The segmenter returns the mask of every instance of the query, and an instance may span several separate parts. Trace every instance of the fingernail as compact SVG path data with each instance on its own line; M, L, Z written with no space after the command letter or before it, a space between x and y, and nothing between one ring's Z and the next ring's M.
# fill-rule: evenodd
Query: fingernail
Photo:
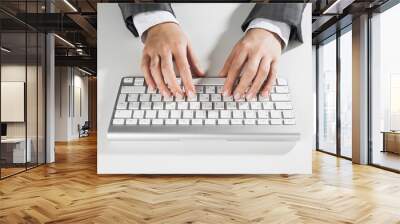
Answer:
M177 92L175 95L177 99L182 99L183 97L181 93Z
M169 96L168 92L164 90L163 92L162 90L162 95L165 97L169 97Z
M192 99L193 97L194 99L195 95L193 91L188 91L187 94L188 98Z
M231 96L230 95L228 90L224 90L223 92L223 96L227 97Z
M254 97L255 96L251 93L248 93L246 96L247 101L248 100L252 100Z
M263 97L267 97L268 95L268 91L266 91L261 94Z
M241 98L241 94L239 93L235 93L234 98L236 100L240 100Z

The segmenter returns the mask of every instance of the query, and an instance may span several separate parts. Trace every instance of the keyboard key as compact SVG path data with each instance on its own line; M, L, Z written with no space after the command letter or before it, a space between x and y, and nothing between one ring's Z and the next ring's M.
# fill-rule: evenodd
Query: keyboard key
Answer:
M249 109L249 103L247 102L240 102L239 105L239 109L245 110Z
M121 102L117 104L117 109L122 110L123 110L127 109L128 103L126 102Z
M143 86L122 86L121 89L121 93L145 93L145 88L147 87Z
M212 103L210 102L202 102L201 105L203 110L211 110L212 108Z
M274 110L270 111L270 117L273 118L282 118L282 114L281 111L277 111Z
M153 88L153 89L149 87L147 89L147 93L149 93L153 94L157 93L157 90Z
M198 98L197 95L193 95L192 97L187 97L187 101L193 102L197 101Z
M232 112L233 114L233 118L243 118L243 111L239 110L233 110Z
M215 86L205 86L205 93L216 93Z
M223 96L223 101L228 102L229 102L233 101L233 96Z
M143 86L144 82L144 78L135 78L135 80L134 85L137 86Z
M204 93L204 91L203 86L195 86L196 93Z
M282 125L282 119L271 119L270 121L271 125Z
M216 88L216 92L219 94L222 94L223 90L223 86L217 86Z
M229 110L221 110L220 113L221 118L231 118L231 111Z
M283 120L285 125L295 125L295 119L285 119Z
M223 110L224 108L224 102L214 102L213 105L214 105L214 109L217 110Z
M179 110L172 110L170 111L171 115L171 118L181 118L181 111Z
M258 99L260 99L258 100L262 102L269 101L270 101L269 96L265 96L259 95Z
M290 99L289 95L287 94L271 94L271 100L274 101L289 101Z
M211 101L214 101L212 102L217 101L221 101L221 95L219 94L211 94Z
M155 110L147 110L146 113L145 117L148 118L156 118L156 115L157 111Z
M199 110L200 108L200 102L190 102L190 109L193 110Z
M199 97L199 101L209 101L209 94L200 94Z
M166 119L165 122L166 125L175 125L176 123L176 119Z
M158 110L162 110L163 108L163 102L154 102L153 105L153 109Z
M237 109L236 102L228 102L226 103L227 109Z
M231 119L230 121L232 125L242 125L243 124L242 119Z
M113 125L123 125L124 123L124 119L113 119Z
M277 85L281 86L285 86L288 85L287 81L285 79L281 78L277 78L277 82L276 80Z
M245 113L246 118L256 118L257 116L256 115L256 111L252 110L246 110Z
M286 111L283 111L283 118L294 118L294 114L293 111L288 110L284 110Z
M133 78L124 78L123 82L125 83L123 84L132 84L133 82Z
M206 111L202 110L198 110L197 112L196 110L196 118L206 118Z
M177 107L179 110L184 110L188 109L188 102L178 102Z
M129 105L129 109L131 110L135 110L139 109L140 103L138 102L130 102Z
M117 118L131 118L132 112L131 110L116 110L115 113L114 117Z
M142 101L150 101L150 94L140 94L139 100Z
M293 109L291 103L292 102L275 102L275 108L278 110L289 110Z
M140 94L128 94L128 98L127 101L134 102L138 101L139 95Z
M273 107L273 102L263 102L262 105L263 105L263 109L266 110L271 110L275 107Z
M141 109L144 110L150 110L152 105L152 103L150 102L142 102L141 105Z
M170 110L174 110L176 107L176 102L166 102L165 105L165 109Z
M190 124L190 120L188 119L179 119L178 122L178 124L183 125L189 125Z
M268 111L264 110L258 110L257 112L258 114L258 118L268 118Z
M211 118L218 118L219 116L219 115L218 111L212 110L208 110L207 113L208 116L206 117Z
M208 125L215 125L216 124L216 120L214 119L205 119L205 124Z
M169 102L173 101L173 98L175 97L171 96L169 96L165 97L164 95L163 100L164 101Z
M258 119L257 122L258 125L268 125L269 123L268 119Z
M229 125L229 119L221 119L217 120L217 123L221 125Z
M202 119L192 119L191 122L192 125L202 125L203 124Z
M150 125L151 122L150 119L139 119L138 122L139 120L139 125Z
M289 89L288 86L276 86L275 89L276 93L289 93Z
M133 118L143 118L144 116L144 112L146 111L140 110L135 110L133 113Z
M161 101L162 97L162 95L160 94L152 94L151 99L151 101Z
M183 118L193 118L194 116L194 112L191 110L184 110L183 113Z
M245 119L244 122L245 125L255 125L256 123L256 119Z
M163 123L163 119L153 119L152 122L153 125L163 125L164 121Z
M169 111L167 110L159 110L158 113L158 117L161 118L168 118L169 116Z
M118 102L125 102L126 100L126 98L127 94L120 94L118 98Z
M251 109L254 110L261 110L262 108L262 106L260 102L251 102L250 105Z
M136 125L137 123L137 119L126 119L126 125Z

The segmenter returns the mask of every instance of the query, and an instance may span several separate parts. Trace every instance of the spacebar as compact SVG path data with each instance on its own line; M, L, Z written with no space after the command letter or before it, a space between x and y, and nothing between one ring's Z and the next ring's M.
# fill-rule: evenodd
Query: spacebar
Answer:
M193 84L196 85L214 85L212 86L220 85L224 85L225 79L226 78L194 78L193 80Z

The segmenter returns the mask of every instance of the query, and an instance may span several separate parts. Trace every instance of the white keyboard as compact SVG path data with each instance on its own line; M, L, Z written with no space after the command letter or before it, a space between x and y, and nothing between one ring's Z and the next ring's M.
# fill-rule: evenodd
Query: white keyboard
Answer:
M145 86L144 78L140 77L124 77L121 82L118 96L113 113L110 125L115 127L122 126L218 126L222 125L239 126L292 126L296 124L295 115L292 104L287 81L281 78L278 78L268 97L263 97L259 95L254 99L249 101L245 99L235 100L231 97L226 97L222 96L222 92L223 84L225 79L221 78L204 78L194 79L194 84L197 92L195 97L191 98L184 97L180 99L173 97L164 97L157 91L152 91Z

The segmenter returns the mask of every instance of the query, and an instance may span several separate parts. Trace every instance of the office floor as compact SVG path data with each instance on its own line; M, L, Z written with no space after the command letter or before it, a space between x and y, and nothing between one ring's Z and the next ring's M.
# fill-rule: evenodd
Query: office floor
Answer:
M156 176L136 175L106 175L100 176L96 174L96 140L93 136L74 142L57 144L55 164L43 166L0 181L0 223L40 223L44 222L63 223L248 223L355 223L400 223L400 175L372 167L353 165L348 161L318 152L314 152L313 175L225 175L221 176L201 175Z

